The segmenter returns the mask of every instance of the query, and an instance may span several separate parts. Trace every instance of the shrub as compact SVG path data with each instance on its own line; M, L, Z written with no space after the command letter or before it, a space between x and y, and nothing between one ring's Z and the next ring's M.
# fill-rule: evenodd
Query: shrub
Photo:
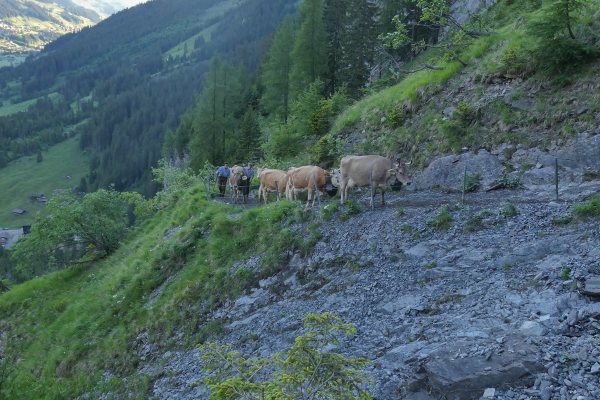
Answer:
M516 207L512 204L508 202L504 202L500 204L502 208L501 211L501 215L505 217L506 218L512 217L516 217L518 214Z
M395 105L397 106L393 107L388 116L387 120L388 124L394 128L396 128L400 126L404 123L406 117L402 107L401 105Z
M474 174L467 174L466 178L465 187L465 192L468 192L467 193L476 191L479 188L480 184L480 175L481 174L478 173Z
M541 71L550 75L561 77L567 77L586 63L597 57L600 52L598 48L579 37L574 33L580 25L580 18L586 2L581 0L556 0L544 8L540 16L528 23L526 32L538 40L533 49L532 54L539 64Z
M448 210L449 206L446 204L440 207L435 215L427 219L426 223L431 226L435 227L437 229L442 229L447 230L450 226L452 221L452 217Z
M535 69L535 61L531 58L529 50L520 45L518 46L508 46L500 58L501 70L505 73L512 75L523 76L529 76Z
M272 399L287 398L291 399L312 398L343 399L372 399L367 387L372 386L372 381L367 378L364 368L370 364L369 360L362 358L350 358L329 350L338 346L340 334L353 335L357 332L352 324L344 324L339 318L327 313L322 314L309 314L304 320L304 326L309 332L296 338L290 349L283 353L275 353L264 358L244 358L239 352L231 350L231 345L223 345L216 342L199 346L205 371L211 375L193 384L205 384L211 392L210 399Z
M600 216L600 193L598 193L588 201L586 203L573 205L572 209L572 213L577 217L582 218L587 218L596 217Z
M514 176L508 175L504 175L503 177L497 180L496 180L492 183L492 187L501 188L508 188L515 189L520 188L522 187L522 183L520 182L519 178Z
M349 216L359 214L363 209L362 205L358 202L352 201L351 200L347 202L347 206L346 214Z

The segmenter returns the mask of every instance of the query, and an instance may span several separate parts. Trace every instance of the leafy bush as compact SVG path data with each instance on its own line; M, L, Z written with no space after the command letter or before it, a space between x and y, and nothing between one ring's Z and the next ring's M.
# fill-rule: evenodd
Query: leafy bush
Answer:
M363 209L362 205L358 202L357 202L350 200L347 203L346 207L347 207L346 213L348 216L355 215L361 213Z
M536 65L534 60L530 54L530 50L521 45L512 45L507 47L500 58L501 72L512 75L525 77L533 73Z
M502 208L501 213L505 218L514 217L518 216L518 211L514 205L508 202L504 202L500 204Z
M336 140L328 135L325 135L318 140L311 148L309 152L314 157L313 159L314 163L322 163L326 162L331 161L336 150Z
M466 178L465 187L465 192L468 192L467 193L476 191L479 188L480 184L480 175L481 174L478 173L474 174L467 174Z
M399 127L399 126L403 125L404 122L406 118L402 105L395 105L397 106L393 107L388 116L387 120L389 125L395 128Z
M102 190L87 194L81 199L69 191L58 192L47 204L49 216L38 215L29 235L18 241L13 248L13 258L16 262L14 278L20 282L39 275L63 268L73 259L78 259L85 253L92 259L100 259L114 252L127 233L127 204L122 194L113 190Z
M427 219L426 223L431 226L435 227L437 229L442 229L447 230L450 226L452 221L452 217L448 210L449 206L446 204L440 207L435 215Z
M465 124L470 124L476 121L477 117L477 112L474 107L463 101L460 101L457 105L458 112L454 114Z
M204 370L211 375L194 384L205 384L212 393L209 399L302 399L306 398L347 399L372 399L368 389L373 384L363 369L370 364L369 360L362 358L349 358L328 349L339 344L339 334L354 335L357 329L351 324L342 323L341 319L328 313L322 314L309 314L304 319L304 326L309 332L296 338L290 349L284 353L275 353L263 358L244 358L239 352L231 350L231 344L225 345L215 342L199 346L201 354L200 360L204 363Z

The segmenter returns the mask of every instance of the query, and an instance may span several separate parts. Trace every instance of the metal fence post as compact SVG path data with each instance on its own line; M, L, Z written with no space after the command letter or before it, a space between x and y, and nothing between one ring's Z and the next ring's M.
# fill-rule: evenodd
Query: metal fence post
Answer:
M462 197L462 201L461 199L462 204L464 204L465 198L466 189L467 173L467 166L465 162L464 177L463 182Z
M555 158L555 185L556 197L556 201L559 201L558 180L559 182L558 171L558 158Z
M370 171L370 181L371 199L371 209L373 212L374 208L374 194L373 190L374 190L373 186L372 171Z
M318 200L319 208L321 207L320 193L319 192L317 183L315 175L312 175L315 188L316 194Z

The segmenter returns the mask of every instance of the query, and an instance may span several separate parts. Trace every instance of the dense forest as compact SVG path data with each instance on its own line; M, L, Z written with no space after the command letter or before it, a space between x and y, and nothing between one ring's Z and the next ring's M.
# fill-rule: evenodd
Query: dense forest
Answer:
M120 12L92 27L75 34L68 34L47 46L41 55L14 68L0 68L0 98L7 104L60 95L60 104L71 104L72 112L61 105L60 117L47 128L59 129L65 139L67 128L82 121L71 134L82 133L81 145L92 150L91 170L87 173L91 191L114 183L118 189L136 188L149 196L157 189L151 182L149 171L159 158L165 131L178 127L179 117L194 101L194 95L202 90L202 76L212 55L218 52L230 62L241 62L250 70L256 68L266 40L283 16L294 12L294 0L244 2L219 16L209 15L206 11L228 2L213 0L194 1L186 0L155 0ZM8 129L0 131L0 156L4 164L21 156L35 154L38 149L54 144L59 138L51 139L31 126L44 126L46 117L33 109L1 118L0 123ZM198 48L178 57L165 59L164 55L168 50L207 28L211 28L210 38Z
M451 2L395 0L305 0L299 3L292 0L255 0L233 5L226 0L155 0L121 12L76 34L66 35L47 46L43 53L15 68L0 68L0 98L13 104L33 99L53 98L54 105L40 99L28 112L0 118L0 166L78 133L81 146L93 155L86 178L90 192L114 184L118 190L134 189L151 196L158 187L151 179L150 169L162 157L190 157L193 169L201 169L206 163L239 162L263 159L274 165L294 162L332 164L337 145L327 134L336 115L349 104L369 93L398 82L411 71L445 69L441 64L450 61L466 67L462 54L477 38L493 35L488 15L460 23L454 16ZM580 60L581 64L597 55L594 45L568 35L557 37L551 51L524 46L514 50L516 56L523 57L536 51L546 71L559 70L564 60ZM566 20L562 17L531 32L570 31L558 26ZM390 119L398 122L407 117L399 107ZM427 60L417 60L420 53L432 48ZM560 0L557 13L561 16L562 4L571 4L572 0ZM542 5L531 3L532 10Z
M251 76L242 68L216 56L211 60L204 81L204 89L193 107L187 110L177 130L167 134L162 155L169 157L191 156L192 168L199 169L206 163L239 162L266 159L271 166L293 159L301 163L330 163L333 144L321 139L329 130L334 117L347 105L370 91L367 87L372 81L371 71L374 65L384 66L392 61L396 64L410 61L422 50L408 44L397 46L383 46L381 38L397 30L391 19L397 15L403 15L404 22L413 26L408 36L412 41L436 44L440 30L438 23L414 23L419 16L416 5L406 1L320 0L306 0L301 3L298 15L294 19L286 17L275 32L263 64Z

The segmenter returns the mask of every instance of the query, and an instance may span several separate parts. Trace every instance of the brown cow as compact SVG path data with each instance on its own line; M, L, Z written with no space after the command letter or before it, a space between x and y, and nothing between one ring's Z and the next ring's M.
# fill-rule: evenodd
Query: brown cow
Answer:
M247 175L245 169L240 166L234 165L231 169L231 173L229 179L229 183L231 187L232 201L235 204L239 199L239 197L241 194L243 203L246 203L247 198L245 194L247 190L245 190L248 185Z
M328 172L321 168L316 166L305 166L289 170L288 172L288 181L286 191L286 196L288 200L292 200L296 198L297 194L302 191L308 191L307 208L310 201L312 200L312 206L314 206L316 190L315 189L315 180L316 178L317 187L320 193L324 193L326 189L326 176L331 176Z
M384 196L385 192L390 185L390 179L397 180L409 186L411 182L409 176L407 167L411 163L394 163L389 159L385 157L374 155L368 155L366 156L347 156L342 158L339 171L334 170L334 176L340 176L341 204L346 204L348 197L348 192L349 188L370 186L370 174L372 171L372 177L374 192L375 193L379 187L381 190L381 202L385 205Z
M261 194L264 198L265 204L268 204L268 196L270 192L278 192L278 200L282 199L281 198L281 194L285 192L287 181L287 173L281 170L262 168L258 168L258 178L260 182L260 185L258 193L258 200L260 201ZM275 186L275 182L277 182L277 186Z

